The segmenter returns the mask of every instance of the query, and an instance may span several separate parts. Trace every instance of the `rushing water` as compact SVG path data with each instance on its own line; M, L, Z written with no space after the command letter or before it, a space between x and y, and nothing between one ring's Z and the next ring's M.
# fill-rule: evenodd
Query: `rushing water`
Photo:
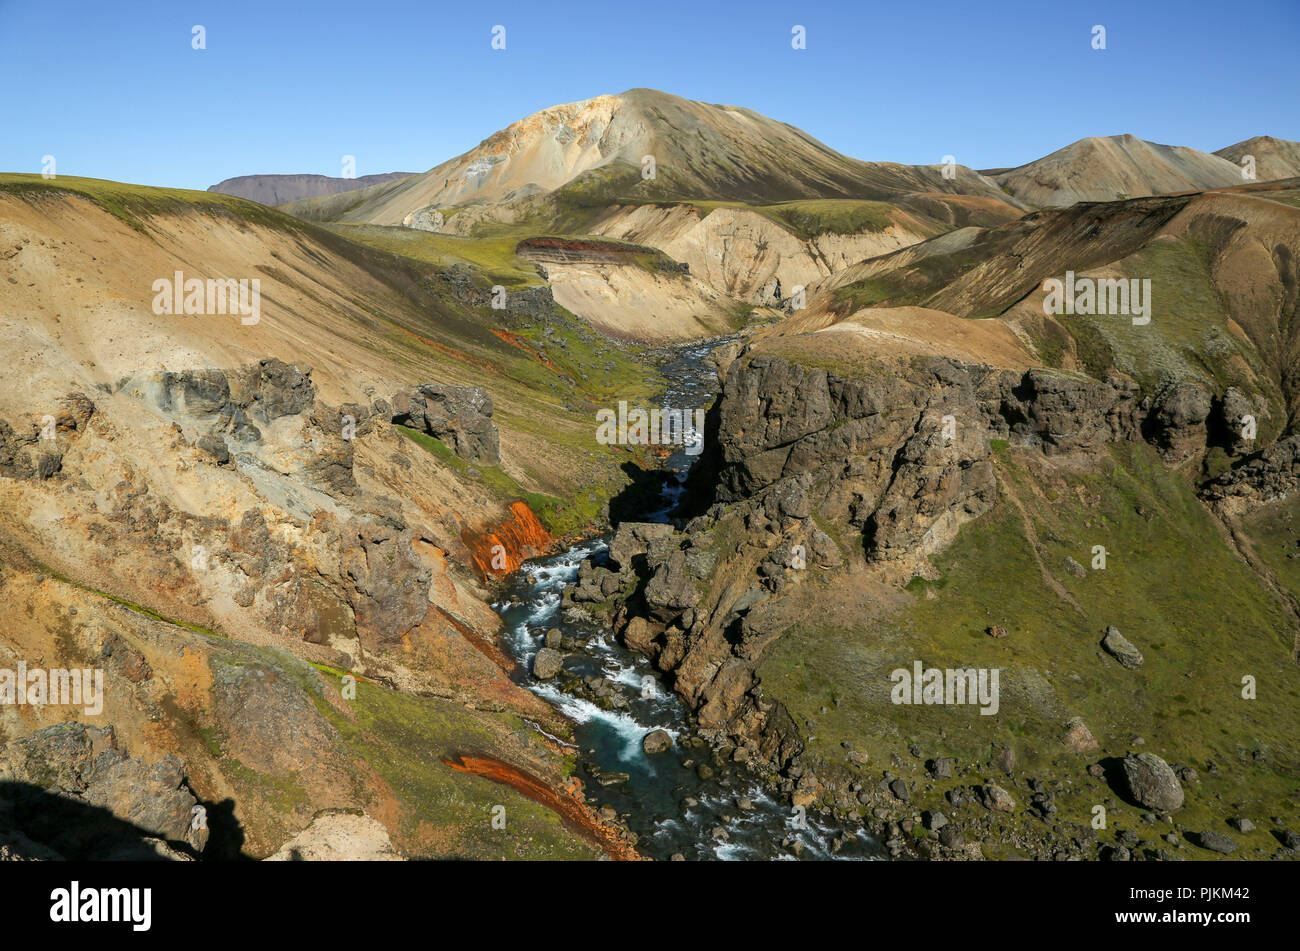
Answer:
M597 794L597 804L613 807L640 838L637 849L651 858L664 859L678 853L689 859L870 858L881 856L880 846L859 827L841 827L778 802L743 764L713 760L711 748L695 739L688 725L688 712L647 659L626 649L608 629L566 621L562 614L563 589L573 583L584 559L600 564L606 555L607 537L584 540L561 554L525 563L495 607L505 622L505 646L519 663L518 682L546 699L572 721L585 788ZM566 652L565 671L610 682L627 702L618 709L606 709L583 696L566 692L558 681L541 682L530 676L532 660L552 627L587 645L583 650ZM716 374L704 359L721 340L682 349L662 368L671 385L663 403L675 409L702 407L710 401ZM682 483L693 457L680 450L667 460L668 478L660 507L640 517L644 521L669 521L682 490ZM664 729L675 739L671 750L654 755L644 754L641 740L653 729ZM627 774L627 780L599 784L612 774ZM714 774L701 779L701 764Z

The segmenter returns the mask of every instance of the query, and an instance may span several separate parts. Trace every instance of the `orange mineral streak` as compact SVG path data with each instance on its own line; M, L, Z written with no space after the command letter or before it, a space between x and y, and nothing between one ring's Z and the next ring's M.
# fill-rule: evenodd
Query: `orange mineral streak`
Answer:
M499 577L518 569L525 558L533 556L547 549L554 540L546 530L526 503L521 500L510 504L508 517L499 525L482 530L462 529L462 539L469 551L473 566L481 578Z
M500 376L503 372L500 368L486 361L472 357L462 351L418 334L399 326L398 329L438 352L451 357L467 364L494 374Z
M560 369L554 364L541 352L527 343L518 335L508 331L494 328L491 332L505 342L531 355L549 369L557 373L561 373Z
M571 780L563 790L557 792L544 782L511 765L492 758L467 755L459 755L442 759L444 764L458 771L484 777L508 786L557 813L563 820L579 829L593 839L607 855L618 861L640 861L645 860L625 839L619 829L605 822L583 801L581 784L576 778Z

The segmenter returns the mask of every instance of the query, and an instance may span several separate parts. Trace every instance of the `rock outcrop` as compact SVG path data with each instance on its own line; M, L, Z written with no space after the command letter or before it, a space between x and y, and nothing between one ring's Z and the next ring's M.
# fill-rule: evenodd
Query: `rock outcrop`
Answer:
M413 389L397 393L392 400L393 413L392 421L412 428L441 440L459 456L469 462L496 465L500 460L498 431L492 420L494 409L490 395L482 387L460 387L426 383Z
M182 843L197 799L187 786L183 761L171 754L149 764L130 756L119 746L114 730L72 722L47 727L0 747L0 837L14 852L36 858L61 858L73 860L146 859L169 857L167 843Z

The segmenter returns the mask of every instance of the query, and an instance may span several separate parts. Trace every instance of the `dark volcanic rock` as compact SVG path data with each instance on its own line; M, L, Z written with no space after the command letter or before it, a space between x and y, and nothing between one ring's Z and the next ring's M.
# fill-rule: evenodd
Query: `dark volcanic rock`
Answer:
M1215 831L1204 831L1195 836L1197 844L1205 849L1222 854L1229 854L1236 850L1237 845L1230 837Z
M1194 381L1184 380L1169 387L1158 396L1152 411L1146 422L1148 437L1171 460L1181 459L1204 447L1207 441L1207 421L1212 408L1212 395L1204 386Z
M286 364L275 358L259 361L255 398L259 404L260 413L267 421L288 415L296 415L311 405L315 396L315 389L310 379L310 369Z
M495 409L490 395L482 387L458 387L427 383L410 390L397 393L392 400L393 422L411 427L441 440L467 461L492 465L500 462L498 430L491 418Z
M0 747L0 797L4 802L0 813L26 837L70 859L98 859L112 857L154 858L157 852L143 841L148 837L181 842L197 801L186 784L183 761L171 754L150 765L132 757L119 748L112 728L88 727L80 723L64 723L48 727Z
M1268 502L1290 496L1300 485L1300 433L1280 440L1237 468L1226 473L1207 485L1203 491L1204 498L1233 514L1243 513Z

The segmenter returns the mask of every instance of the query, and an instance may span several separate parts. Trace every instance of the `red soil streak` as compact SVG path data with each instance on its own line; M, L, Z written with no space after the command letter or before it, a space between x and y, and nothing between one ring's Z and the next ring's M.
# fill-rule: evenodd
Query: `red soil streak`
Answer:
M532 356L549 369L557 373L563 372L555 365L542 353L530 345L519 336L511 332L494 328L491 332L505 342L527 353Z
M431 605L432 610L436 612L472 646L506 673L512 672L516 665L500 647L448 613L436 605Z
M517 501L509 505L510 517L497 526L481 531L466 528L462 530L461 537L470 553L471 561L480 578L505 575L519 568L523 560L543 551L554 541L525 502ZM494 547L500 545L505 557L495 559L503 567L494 567Z
M587 834L613 859L623 861L639 861L644 860L624 838L617 828L606 823L583 801L581 782L574 777L563 791L557 792L544 782L515 767L496 759L469 755L459 755L442 759L444 764L458 771L480 776L508 786L557 813L563 820Z
M463 352L449 346L415 333L402 327L397 327L403 332L439 352L469 365L497 375L504 375L502 370L488 362L474 358Z

